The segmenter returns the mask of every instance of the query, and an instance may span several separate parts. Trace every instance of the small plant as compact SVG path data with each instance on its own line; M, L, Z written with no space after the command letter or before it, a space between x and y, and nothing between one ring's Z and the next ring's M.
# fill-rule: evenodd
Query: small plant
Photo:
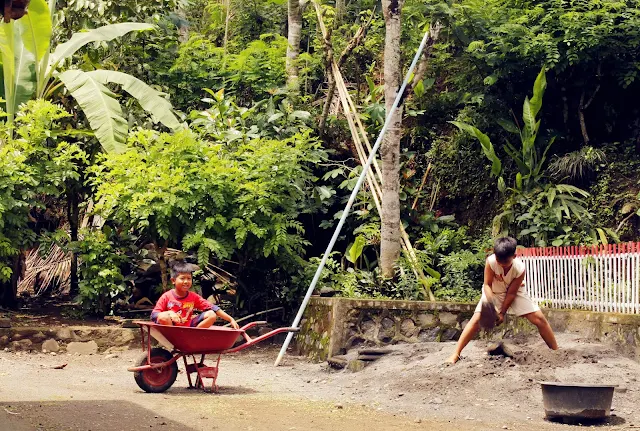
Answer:
M120 248L116 232L106 225L101 231L83 231L81 240L69 244L69 248L78 254L80 277L78 301L87 313L102 316L110 314L116 298L125 292L125 278L122 273L122 267L130 261L124 249Z

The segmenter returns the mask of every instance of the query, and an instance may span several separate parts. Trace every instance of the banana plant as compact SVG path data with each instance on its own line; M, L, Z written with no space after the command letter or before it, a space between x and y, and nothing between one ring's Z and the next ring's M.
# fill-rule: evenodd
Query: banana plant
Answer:
M536 143L540 144L538 135L541 122L537 117L541 109L543 97L547 84L544 67L539 73L534 83L532 98L526 97L523 104L523 127L519 127L511 121L499 121L499 123L507 132L519 135L521 145L519 149L507 141L504 147L505 152L511 157L518 167L515 184L516 190L525 192L537 187L544 174L543 168L549 150L555 139L551 137L544 146L541 154ZM465 123L456 121L450 121L457 127L478 140L487 159L492 163L491 175L498 178L498 187L503 193L506 188L502 174L502 163L496 153L490 138L475 127Z
M161 123L173 131L182 128L181 124L172 111L172 106L164 94L154 89L133 76L118 71L98 70L87 72L77 69L61 70L66 60L70 59L78 50L90 43L110 41L132 32L153 30L154 26L142 23L124 23L108 25L96 29L75 33L67 42L57 45L52 52L51 41L53 23L52 12L55 7L55 0L31 0L27 14L20 20L0 24L0 47L3 75L3 95L8 124L12 127L16 111L21 104L33 98L51 98L61 87L65 87L81 108L103 149L108 152L120 152L124 150L128 129L128 124L115 94L108 89L107 84L116 84L135 98L146 111L150 113L154 121Z

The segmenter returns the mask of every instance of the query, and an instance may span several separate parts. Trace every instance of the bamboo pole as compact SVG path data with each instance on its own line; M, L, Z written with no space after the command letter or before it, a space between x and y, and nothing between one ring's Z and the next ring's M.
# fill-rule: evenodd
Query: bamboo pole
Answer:
M339 94L343 111L349 127L361 164L366 163L367 155L372 149L367 137L365 129L360 120L341 73L337 64L335 58L331 58L331 72ZM403 225L400 223L401 244L409 257L412 270L423 286L424 290L430 301L435 301L435 297L432 292L428 284L428 279L420 267L416 254L409 237ZM373 173L367 172L367 181L371 190L378 211L381 216L382 213L381 208L382 192L381 187ZM322 17L322 13L319 4L314 1L314 5L322 35L326 42L328 42L328 32ZM382 174L377 160L373 158L373 165L381 185L382 181ZM368 152L363 147L362 142L364 142Z
M427 43L430 34L426 31L411 63L398 92L391 107L388 111L385 121L362 172L359 176L356 184L352 191L335 230L324 253L313 278L309 286L294 320L291 328L298 328L305 310L310 300L313 291L316 287L329 256L340 234L341 230L344 225L358 193L364 182L366 175L390 125L393 113L398 108L417 63ZM281 348L274 365L278 366L282 359L293 337L293 332L289 332Z

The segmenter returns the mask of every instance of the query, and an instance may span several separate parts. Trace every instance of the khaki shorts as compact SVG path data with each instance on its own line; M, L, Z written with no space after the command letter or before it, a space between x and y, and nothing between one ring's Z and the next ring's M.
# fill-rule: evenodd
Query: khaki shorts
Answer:
M507 312L507 314L513 314L517 316L523 316L540 310L539 306L532 300L524 288L518 289L517 295ZM499 312L506 296L506 292L502 293L494 293L495 302L494 305L497 311ZM481 302L487 300L483 290L482 297L475 310L475 314L481 312Z

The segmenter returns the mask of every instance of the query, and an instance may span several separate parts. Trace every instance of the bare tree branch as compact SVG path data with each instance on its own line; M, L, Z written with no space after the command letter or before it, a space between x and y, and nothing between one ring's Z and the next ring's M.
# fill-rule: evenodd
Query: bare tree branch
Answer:
M327 95L319 125L319 130L321 136L324 132L330 108L336 88L336 83L333 76L332 63L334 60L334 53L331 38L331 29L328 29L328 33L326 38L323 37L323 42L326 52L325 58L329 84ZM360 27L345 48L341 54L337 64L338 69L342 66L354 49L361 44L371 24L375 12L375 8L369 20Z
M434 23L430 24L429 33L429 39L421 57L421 59L417 67L412 80L406 89L404 98L406 99L412 93L416 86L424 77L428 68L433 46L438 39L443 26L439 21Z

